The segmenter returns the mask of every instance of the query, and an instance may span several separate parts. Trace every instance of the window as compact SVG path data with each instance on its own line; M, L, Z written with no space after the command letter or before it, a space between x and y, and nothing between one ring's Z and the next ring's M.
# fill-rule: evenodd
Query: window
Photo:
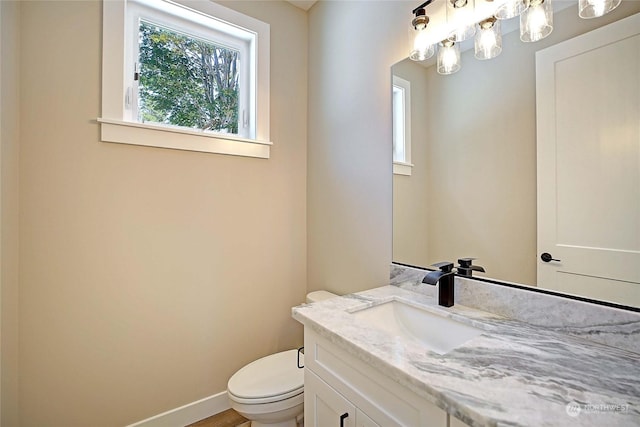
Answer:
M267 24L208 1L118 0L103 2L103 108L101 122L103 141L268 158L271 144L269 138L269 28Z
M411 91L410 82L394 75L393 80L392 105L393 115L393 173L403 175L411 175L412 166L411 161L411 104L410 93Z

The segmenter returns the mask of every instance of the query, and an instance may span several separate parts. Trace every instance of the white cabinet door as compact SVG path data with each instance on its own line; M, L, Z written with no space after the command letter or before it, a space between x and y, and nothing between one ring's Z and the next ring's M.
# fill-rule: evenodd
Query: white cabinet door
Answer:
M355 406L308 369L305 369L304 384L305 382L304 411L305 427L356 427L356 410ZM375 422L374 424L360 424L363 426L376 426Z
M538 286L570 293L636 306L640 304L640 13L536 53L536 86L538 137L538 256L546 252L555 260L545 263L538 257Z
M456 418L452 416L449 416L449 427L469 427L467 424Z
M381 426L355 406L343 396L327 384L310 370L305 369L305 427L379 427Z
M374 421L368 416L363 412L360 409L356 408L356 427L380 427L380 425Z

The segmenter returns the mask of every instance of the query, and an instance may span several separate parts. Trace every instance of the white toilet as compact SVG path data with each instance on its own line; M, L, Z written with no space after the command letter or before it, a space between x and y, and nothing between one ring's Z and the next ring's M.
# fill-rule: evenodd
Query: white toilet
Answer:
M267 356L250 363L242 368L229 379L227 390L232 408L241 415L251 421L251 427L296 427L303 414L304 390L304 370L298 367L298 350L293 349ZM307 302L315 302L337 296L327 291L316 291L307 294ZM299 363L303 364L303 355Z

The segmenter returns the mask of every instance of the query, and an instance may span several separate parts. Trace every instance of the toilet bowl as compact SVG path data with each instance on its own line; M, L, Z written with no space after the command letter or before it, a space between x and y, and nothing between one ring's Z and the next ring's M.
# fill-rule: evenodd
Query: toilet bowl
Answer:
M231 402L231 407L241 415L252 421L251 427L269 426L274 427L296 427L296 418L303 413L303 393L304 371L297 367L297 350L289 350L283 352L270 355L254 361L242 368L232 376L228 383L227 391Z
M233 409L241 415L251 421L251 427L296 427L304 412L304 370L298 367L298 350L294 349L267 356L252 362L242 368L231 377L228 383L227 392ZM307 295L307 302L314 302L337 296L325 291L315 291Z

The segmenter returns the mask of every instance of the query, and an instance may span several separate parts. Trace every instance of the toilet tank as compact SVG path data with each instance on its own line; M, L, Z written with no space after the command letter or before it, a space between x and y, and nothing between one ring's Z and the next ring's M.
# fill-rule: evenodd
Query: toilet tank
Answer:
M324 300L335 297L339 296L337 295L327 291L321 290L319 291L314 291L307 294L306 301L308 303L316 302Z

